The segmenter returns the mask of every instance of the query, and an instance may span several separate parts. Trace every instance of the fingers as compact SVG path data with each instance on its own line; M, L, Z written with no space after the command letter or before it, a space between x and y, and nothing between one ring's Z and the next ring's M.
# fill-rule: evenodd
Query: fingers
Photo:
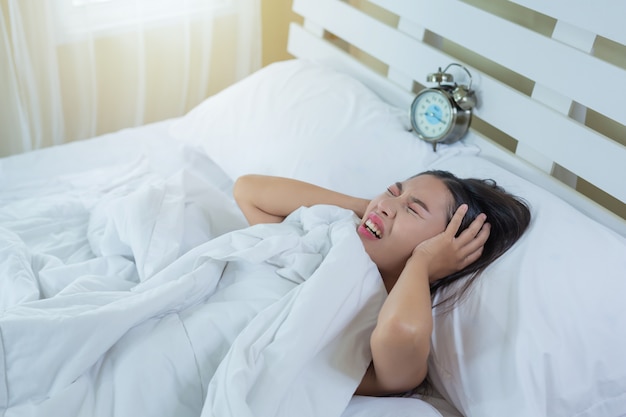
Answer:
M463 242L469 242L478 237L479 233L483 230L482 228L486 221L486 215L483 212L474 219L468 228L459 235L458 239ZM446 228L446 232L454 236L456 235L462 223L464 217L468 210L468 204L461 204L458 208ZM486 237L483 242L486 242Z
M468 243L463 247L463 251L467 254L465 258L468 265L479 259L482 254L485 244L489 236L490 232L491 225L488 223L484 223L481 228L477 235Z
M460 259L464 259L462 263L466 265L472 263L480 258L490 233L491 225L486 222L486 215L482 213L477 216L467 228L455 239L455 243ZM467 212L467 205L463 204L456 211L446 231L452 233L456 234L460 226L464 216Z
M428 264L429 281L433 282L452 273L459 271L478 260L482 256L485 244L490 234L491 225L486 222L486 214L481 214L474 219L467 228L456 237L459 229L468 210L468 204L461 204L453 215L444 232L417 245L413 252L413 256Z
M468 204L461 204L457 209L446 228L446 232L454 236L455 236L459 229L462 223L464 217L468 210Z
M483 212L477 216L467 228L466 230L462 232L459 238L464 238L469 241L469 240L477 238L486 222L486 216Z

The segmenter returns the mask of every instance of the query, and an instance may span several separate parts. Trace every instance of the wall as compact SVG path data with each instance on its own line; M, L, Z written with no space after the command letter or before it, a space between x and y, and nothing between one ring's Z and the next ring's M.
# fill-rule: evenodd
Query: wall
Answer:
M295 22L302 23L302 18L291 11L292 0L262 0L262 31L263 35L262 46L263 51L262 58L262 65L265 66L273 62L280 61L293 58L287 51L288 28L290 22Z

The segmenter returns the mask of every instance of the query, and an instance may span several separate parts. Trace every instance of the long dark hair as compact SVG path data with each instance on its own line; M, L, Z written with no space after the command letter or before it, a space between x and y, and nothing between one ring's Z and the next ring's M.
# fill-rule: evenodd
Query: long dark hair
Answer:
M454 202L448 213L448 222L460 204L467 203L469 208L459 229L459 234L468 227L475 218L481 213L485 213L491 226L490 234L479 259L464 269L438 280L431 285L431 296L433 297L444 289L462 278L467 277L460 287L458 291L448 294L433 307L445 306L444 311L461 299L476 279L488 266L505 252L520 238L527 228L531 219L529 207L524 200L507 192L492 179L459 178L450 172L438 170L430 170L417 175L430 175L442 180L452 194Z

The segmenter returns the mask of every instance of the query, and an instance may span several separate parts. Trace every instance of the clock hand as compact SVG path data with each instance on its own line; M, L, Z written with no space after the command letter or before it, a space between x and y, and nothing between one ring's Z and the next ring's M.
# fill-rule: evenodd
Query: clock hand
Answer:
M441 118L437 116L434 112L427 112L422 114L424 114L424 115L435 118L437 121L442 122L443 122Z

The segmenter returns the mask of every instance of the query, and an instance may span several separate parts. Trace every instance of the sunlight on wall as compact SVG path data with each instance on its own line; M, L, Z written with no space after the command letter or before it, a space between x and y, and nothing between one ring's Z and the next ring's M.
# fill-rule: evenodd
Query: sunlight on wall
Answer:
M64 95L65 121L68 137L78 139L87 127L83 125L93 119L88 115L94 111L97 122L96 135L136 124L136 118L140 118L140 123L150 123L170 117L175 114L183 114L196 105L204 98L217 92L236 81L234 48L225 43L212 49L211 61L217 64L210 66L210 76L198 73L201 66L191 62L188 68L176 38L184 32L173 25L167 28L148 30L144 36L146 62L142 64L135 58L140 50L131 46L137 44L136 34L124 33L97 39L93 45L97 77L97 85L76 85L77 75L72 73L72 60L78 55L91 53L87 44L67 44L59 46L59 65L62 70L62 89L68 93ZM215 23L213 37L227 39L233 38L229 32L233 26L228 16ZM97 101L86 106L82 99L85 91L92 88L98 89ZM200 23L192 23L191 33L192 44L200 42ZM191 60L201 60L203 55L191 52ZM140 72L146 75L144 84L140 83L138 76ZM138 117L137 110L145 106ZM125 48L117 48L122 43ZM139 89L145 90L139 95Z
M181 116L205 99L261 67L260 0L190 0L182 4L175 1L155 2L148 0L121 0L78 2L63 0L52 2L0 0L3 21L0 44L0 82L8 84L1 97L0 155L4 156L91 137L126 128Z
M295 22L302 23L302 18L296 14L291 9L291 0L262 0L262 17L263 39L263 50L262 65L265 66L274 62L281 61L293 58L287 51L287 45L289 22Z

